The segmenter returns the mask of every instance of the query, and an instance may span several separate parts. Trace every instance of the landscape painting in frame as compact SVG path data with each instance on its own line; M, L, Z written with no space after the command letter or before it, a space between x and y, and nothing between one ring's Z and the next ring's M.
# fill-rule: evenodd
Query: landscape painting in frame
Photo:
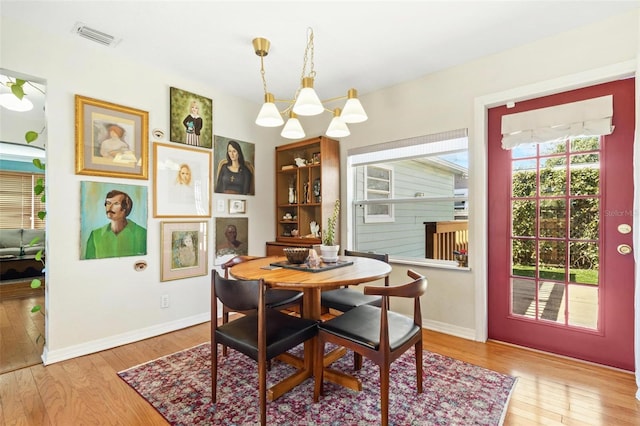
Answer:
M170 141L198 147L209 148L213 148L213 104L212 99L183 90L172 87L170 89Z
M231 138L216 135L214 138L214 145L215 185L214 192L219 193L249 195L255 195L255 144Z
M75 95L76 142L76 174L139 179L148 179L148 112L87 97Z
M154 143L154 217L211 217L211 196L210 192L211 170L211 151L160 143Z
M146 186L112 183L81 181L80 220L80 260L118 257L147 255L147 243L148 191Z
M208 258L207 251L207 222L161 222L162 255L161 262L161 281L166 281L198 276L207 275L208 273L207 262Z

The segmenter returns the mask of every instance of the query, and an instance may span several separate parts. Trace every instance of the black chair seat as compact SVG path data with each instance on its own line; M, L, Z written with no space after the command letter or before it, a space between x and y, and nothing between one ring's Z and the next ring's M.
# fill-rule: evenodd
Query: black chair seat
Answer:
M367 305L362 305L352 309L337 317L319 324L319 329L326 331L377 351L380 345L380 308ZM420 328L416 325L412 319L400 314L388 310L389 345L392 351L401 346L420 332Z
M361 292L347 287L322 292L321 299L321 306L342 312L346 312L356 307L363 305L368 305L382 307L382 297L375 295L365 295ZM388 254L367 252L361 252L344 250L344 256L364 257L379 260L388 263L389 259ZM389 287L389 276L384 278L384 285Z
M317 332L317 321L293 317L273 309L266 309L266 360L270 360L282 353L315 336ZM235 349L257 361L258 357L258 313L254 311L244 316L217 327L216 332L217 343L226 345Z
M356 307L363 305L368 305L381 307L382 299L380 296L365 295L359 291L347 288L341 288L333 290L322 292L321 299L322 306L340 311L341 312L346 312Z

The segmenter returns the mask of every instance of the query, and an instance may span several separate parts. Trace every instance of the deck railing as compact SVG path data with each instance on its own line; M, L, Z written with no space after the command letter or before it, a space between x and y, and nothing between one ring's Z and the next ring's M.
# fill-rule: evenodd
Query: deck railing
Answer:
M468 221L464 220L458 220L454 221L430 222L424 222L425 228L425 258L443 260L455 260L454 251L468 251Z

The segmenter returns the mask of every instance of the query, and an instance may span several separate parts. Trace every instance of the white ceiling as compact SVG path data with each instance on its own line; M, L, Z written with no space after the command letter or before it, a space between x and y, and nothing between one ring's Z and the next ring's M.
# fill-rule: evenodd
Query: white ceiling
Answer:
M610 1L526 1L514 0L492 1L298 1L292 2L256 1L52 1L2 0L1 14L39 27L60 37L68 37L76 43L91 44L97 49L105 49L206 84L234 95L261 103L263 91L259 72L260 60L253 52L252 38L265 37L271 41L271 50L265 61L268 89L278 98L292 98L300 79L308 26L312 27L315 35L315 51L316 89L322 99L345 95L348 88L356 87L361 95L501 51L640 7L640 0ZM122 40L114 47L104 47L77 36L71 31L78 21Z

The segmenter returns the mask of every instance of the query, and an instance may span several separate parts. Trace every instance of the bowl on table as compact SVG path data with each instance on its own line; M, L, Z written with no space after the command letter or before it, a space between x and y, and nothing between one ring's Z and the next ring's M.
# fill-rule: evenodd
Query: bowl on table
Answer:
M287 259L290 264L301 264L305 262L308 256L309 250L308 248L294 247L288 247L283 249L285 255Z

